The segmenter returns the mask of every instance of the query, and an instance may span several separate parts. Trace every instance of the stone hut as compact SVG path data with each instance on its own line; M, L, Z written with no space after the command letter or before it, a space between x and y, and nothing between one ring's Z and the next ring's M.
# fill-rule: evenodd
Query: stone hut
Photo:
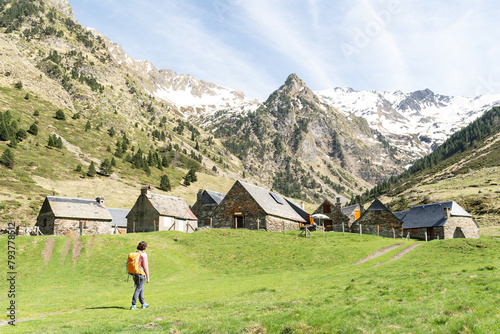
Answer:
M257 186L237 180L233 186L215 210L212 216L212 223L214 228L240 228L256 230L261 229L273 232L291 230L299 230L302 223L307 223L308 214L297 205L278 194Z
M479 238L479 228L472 216L461 207L454 201L445 202L414 206L410 210L395 213L403 222L404 235L413 238L425 240L461 238Z
M211 218L214 211L221 202L225 196L225 194L207 190L200 189L197 195L197 200L191 208L191 210L195 215L198 219L198 227L210 226Z
M360 218L363 212L363 208L360 204L357 204L349 206L342 208L342 213L349 218L349 228L351 227L352 223L356 220Z
M67 235L71 236L76 235L99 234L110 234L112 217L108 210L104 205L104 197L99 197L94 200L51 196L47 196L39 212L35 226L37 226L44 235Z
M127 233L145 232L174 230L189 233L194 231L197 227L198 220L187 205L183 198L160 195L151 193L149 185L141 188L141 194L127 216Z
M349 225L349 218L343 212L341 206L340 197L337 197L336 202L329 198L326 198L320 206L315 210L313 214L323 214L331 218L323 221L324 225L325 231L334 231L339 232L348 231Z
M130 211L131 210L121 209L115 209L109 208L111 209L108 209L112 217L112 223L111 221L112 230L112 234L125 234L127 231L127 221L126 217Z
M369 234L393 238L399 238L403 237L403 227L402 229L403 222L395 215L383 204L378 200L377 198L361 216L361 217L351 224L351 233Z

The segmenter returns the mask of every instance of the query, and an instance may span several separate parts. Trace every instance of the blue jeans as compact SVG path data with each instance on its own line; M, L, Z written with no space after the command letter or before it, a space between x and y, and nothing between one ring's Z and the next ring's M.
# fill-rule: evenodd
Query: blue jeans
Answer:
M145 304L143 291L144 289L144 285L146 280L146 276L144 275L134 274L133 277L135 285L135 291L132 300L132 305L136 305L136 302L139 297L140 304Z

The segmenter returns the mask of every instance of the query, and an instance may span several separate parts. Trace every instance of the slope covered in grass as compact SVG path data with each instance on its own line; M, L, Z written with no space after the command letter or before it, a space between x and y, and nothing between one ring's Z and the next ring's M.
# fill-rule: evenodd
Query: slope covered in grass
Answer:
M491 237L474 240L461 239L423 243L400 259L390 260L394 255L416 243L412 241L340 233L314 234L312 238L299 237L297 231L285 234L260 231L241 231L219 229L187 234L167 232L113 236L86 236L74 240L64 237L16 237L18 323L16 327L0 327L8 332L99 333L113 332L232 333L248 332L289 333L424 333L493 332L500 324L500 314L494 306L500 301L498 284L500 263L500 240ZM145 288L146 301L152 306L148 309L135 312L128 309L133 291L133 281L126 282L125 263L127 254L142 240L148 241L151 281ZM405 244L368 262L357 265L352 264L382 248L400 243ZM7 291L4 271L0 288ZM6 262L6 252L1 252L0 261ZM2 299L0 303L4 308L10 300ZM1 236L1 244L6 245L6 238Z

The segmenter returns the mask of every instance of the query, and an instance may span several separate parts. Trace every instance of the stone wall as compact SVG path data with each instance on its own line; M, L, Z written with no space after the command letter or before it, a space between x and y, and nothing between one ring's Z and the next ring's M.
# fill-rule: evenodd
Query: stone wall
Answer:
M406 237L409 236L410 238L415 239L426 240L426 233L427 235L427 240L430 241L430 240L443 239L445 238L445 234L444 229L442 226L436 226L438 227L428 228L405 229L403 234L405 238Z
M351 233L361 233L393 238L400 238L404 236L401 221L389 211L383 210L372 210L364 212L366 213L351 225Z
M192 213L198 218L198 226L201 227L205 227L210 226L210 219L211 217L218 205L216 203L212 204L203 204L203 205L197 201L191 208Z
M444 227L444 234L446 239L451 238L457 238L461 237L470 238L475 238L476 240L480 236L478 227L472 218L468 217L450 217Z
M146 195L141 194L138 198L134 206L127 216L127 233L150 232L158 230L159 220L159 215L157 211L150 202Z
M55 219L54 224L54 235L80 235L81 231L81 235L104 234L111 234L112 230L111 225L111 221L93 220L86 220L64 219Z
M462 238L479 238L479 229L471 217L450 217L444 226L440 226L431 228L426 228L408 229L404 230L404 236L410 235L410 238L425 240L427 236L427 240Z
M64 218L56 218L53 212L49 211L49 212L40 213L38 217L35 226L38 226L41 232L45 235L74 235L111 234L112 232L111 220L91 220ZM82 227L80 231L80 222L82 222Z
M266 214L257 203L243 187L238 183L236 183L214 211L212 218L212 223L214 228L233 228L234 218L235 214L241 214L244 218L244 228L249 229L266 229Z
M54 214L50 211L48 212L42 213L41 212L37 218L37 222L36 222L35 226L38 226L41 232L45 235L53 235L54 233L54 222L55 218Z
M294 221L278 217L271 216L267 216L266 221L266 230L270 232L279 232L295 230L299 230L300 228L300 224Z

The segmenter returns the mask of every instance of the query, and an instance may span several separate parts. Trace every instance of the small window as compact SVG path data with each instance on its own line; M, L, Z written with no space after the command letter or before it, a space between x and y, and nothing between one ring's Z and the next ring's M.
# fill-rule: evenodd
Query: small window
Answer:
M273 192L269 192L269 193L277 203L282 205L284 204L281 198L277 194Z
M415 228L413 229L412 230L412 234L417 234L417 229Z
M323 206L323 213L331 213L331 205L327 203L326 202Z

